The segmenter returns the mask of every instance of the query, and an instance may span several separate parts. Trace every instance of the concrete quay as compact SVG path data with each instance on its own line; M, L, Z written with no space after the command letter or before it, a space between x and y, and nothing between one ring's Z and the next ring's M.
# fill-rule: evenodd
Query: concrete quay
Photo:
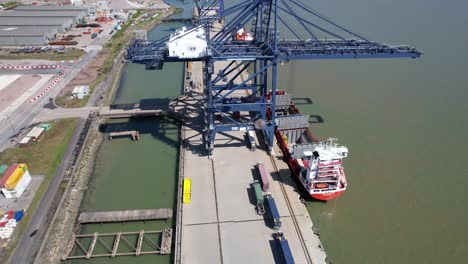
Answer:
M274 232L268 210L264 216L257 215L255 208L255 196L250 184L259 179L254 167L259 162L264 163L270 179L270 191L276 202L282 223L281 229L291 248L295 263L326 263L326 256L319 238L312 230L313 224L304 205L300 201L300 196L294 183L290 177L289 169L280 157L270 157L262 146L255 151L249 151L244 138L244 132L219 133L216 138L213 159L208 159L203 143L202 135L203 123L203 93L197 85L184 96L172 102L172 106L190 122L182 127L181 167L182 177L192 178L191 204L183 204L179 200L177 227L180 233L176 238L175 263L282 263L280 248L273 237ZM201 63L194 62L192 68L192 81L201 83ZM277 154L281 153L279 149L274 149Z

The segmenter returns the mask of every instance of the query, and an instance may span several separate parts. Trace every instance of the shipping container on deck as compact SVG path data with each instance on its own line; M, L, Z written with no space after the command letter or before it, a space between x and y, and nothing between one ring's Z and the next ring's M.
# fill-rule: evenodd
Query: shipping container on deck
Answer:
M265 192L267 192L269 188L269 182L268 175L265 168L264 164L262 162L258 162L257 167L258 172L259 172L262 184L262 190Z
M279 213L275 202L273 196L272 198L271 194L269 194L265 196L265 200L267 201L268 207L272 217L273 221L273 227L275 230L279 230L281 227L281 222Z

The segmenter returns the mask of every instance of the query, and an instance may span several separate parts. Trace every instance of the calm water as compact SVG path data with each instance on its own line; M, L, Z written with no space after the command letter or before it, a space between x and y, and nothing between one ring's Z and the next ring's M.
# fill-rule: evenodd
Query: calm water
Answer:
M335 1L314 1L315 7L342 24L347 25L371 38L395 44L408 44L416 46L426 53L418 60L399 59L395 60L330 61L296 62L282 68L280 87L285 87L297 97L311 98L314 104L301 106L302 111L321 116L325 122L311 125L312 131L322 139L333 135L350 148L350 155L345 164L350 189L342 197L327 203L309 202L308 207L313 219L318 226L327 252L333 263L464 263L468 256L468 211L466 207L468 200L465 189L468 184L468 139L468 103L468 55L464 50L468 45L468 36L466 28L468 24L468 1L391 1L337 0Z
M177 175L178 135L179 131L178 124L169 120L141 119L134 120L120 119L108 123L104 129L117 130L131 130L136 129L141 132L141 139L135 142L128 138L109 140L105 139L99 151L95 170L82 207L87 211L100 211L157 208L174 208L175 204L176 179ZM128 64L125 69L114 104L153 103L162 103L179 96L182 86L183 64L179 63L165 64L163 71L145 71L143 65ZM159 230L165 227L173 227L174 223L171 219L167 221L153 221L119 224L86 225L80 233L152 230ZM136 257L119 257L112 259L112 263L169 263L171 256L148 255ZM165 23L155 28L147 34L149 39L156 39L183 25L176 23ZM101 258L83 261L77 261L73 263L109 263L109 258ZM155 235L150 238L159 243L159 237ZM103 251L102 246L98 245L95 252ZM136 237L129 237L131 243L136 242ZM108 245L112 245L113 240L105 240ZM120 248L127 251L122 242ZM83 241L86 246L91 240Z
M464 192L468 182L468 170L465 164L468 160L468 116L468 86L468 55L464 49L468 45L467 22L468 2L458 0L446 1L398 0L394 1L338 0L332 1L314 1L314 7L340 23L370 38L396 44L411 44L425 51L422 59L338 61L310 61L292 62L282 67L278 86L291 92L298 98L311 98L312 104L299 105L302 112L320 116L324 122L311 124L312 130L319 138L336 137L350 148L350 156L345 163L350 188L342 197L326 203L308 202L307 206L313 219L318 226L330 260L337 263L460 263L468 257L468 225L468 199ZM103 143L94 177L96 189L89 190L85 206L88 210L113 210L135 208L173 207L175 186L177 146L177 125L166 121L129 122L124 121L117 125L135 127L145 132L139 142L122 139ZM155 102L177 96L180 90L182 69L181 64L166 64L163 72L146 72L141 65L128 65L115 103L120 104L148 101ZM91 226L85 231L102 230L133 230L171 226L173 222L150 222L108 226ZM112 263L163 263L168 261L168 257L151 256L134 258L114 258ZM156 28L150 36L155 38L176 28L178 24L166 24ZM108 263L107 258L98 263Z

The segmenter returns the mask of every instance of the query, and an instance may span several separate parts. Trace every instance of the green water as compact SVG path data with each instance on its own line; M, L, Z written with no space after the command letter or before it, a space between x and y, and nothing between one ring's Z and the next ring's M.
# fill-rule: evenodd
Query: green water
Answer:
M285 88L299 98L311 98L312 104L299 104L302 112L320 116L324 123L311 123L313 133L323 139L329 136L338 137L350 150L350 156L344 161L350 189L342 196L326 203L308 201L307 206L318 229L331 262L337 263L463 263L468 257L468 217L466 187L468 183L468 142L466 138L468 134L468 53L464 51L468 44L468 35L466 30L468 3L460 0L446 1L399 0L391 1L339 0L331 1L314 1L314 7L341 24L345 25L373 39L416 46L426 52L421 59L338 61L309 61L293 62L281 68L279 87ZM177 127L174 123L158 121L127 122L122 120L123 125L147 131L139 142L122 139L104 142L100 150L92 186L87 195L84 207L90 210L111 210L137 208L172 207L174 202L177 148ZM128 65L115 103L158 102L163 99L176 97L180 90L182 65L166 64L163 72L145 72L142 66ZM108 231L149 229L171 226L173 222L149 222L109 226L99 225L87 227L85 231L102 230ZM149 256L135 258L121 257L113 259L111 263L167 263L170 257ZM153 33L155 37L177 27L173 24L160 26ZM86 263L108 263L109 259L86 261Z
M94 172L82 206L82 210L89 211L98 211L161 208L175 208L175 202L179 128L177 123L164 119L122 119L110 121L101 128L107 131L112 130L138 130L141 134L140 141L133 141L129 138L114 139L111 141L106 138L99 149ZM163 103L180 95L183 77L183 64L179 63L166 64L162 71L145 71L142 65L130 64L126 65L114 103L115 106L138 103L143 104L154 104ZM82 228L81 233L128 231L151 230L159 230L165 227L173 227L174 223L173 218L166 221L158 221L136 222L121 224L106 224L86 225ZM112 263L127 263L131 262L146 263L169 263L172 256L148 255L135 257L117 257L112 259ZM148 37L154 39L168 33L182 24L174 23L164 23L149 32ZM109 263L110 258L97 258L92 260L74 261L74 263ZM97 244L95 252L104 252L103 245ZM135 244L136 236L128 236L129 242ZM159 244L160 237L154 235L150 238ZM129 252L123 242L120 243L122 251ZM86 248L90 243L90 239L81 241ZM113 240L110 238L104 241L112 247Z

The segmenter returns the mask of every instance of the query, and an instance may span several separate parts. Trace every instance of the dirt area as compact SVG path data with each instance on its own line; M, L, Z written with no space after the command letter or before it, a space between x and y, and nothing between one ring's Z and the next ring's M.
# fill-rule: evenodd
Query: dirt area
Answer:
M61 53L51 50L43 52L37 53L12 53L12 49L2 48L4 49L0 49L0 60L12 60L31 59L29 58L38 59L58 61L63 61L76 60L82 57L85 53L85 51L79 49L73 48L66 48L63 53Z
M60 92L56 98L56 105L64 107L78 107L83 106L79 99L72 97L72 92L75 87L81 85L90 85L92 90L95 84L95 80L98 78L99 74L104 72L104 65L108 59L111 53L111 51L107 49L103 49L95 56L93 60L88 63ZM91 89L90 94L93 93Z
M75 86L82 85L90 85L90 81L91 82L96 79L99 74L102 70L104 64L110 54L110 50L103 49L96 55L92 61L77 74L73 80L69 82L59 94L59 96L67 95L71 95L71 93Z
M21 75L18 79L1 90L0 91L0 112L2 111L10 104L29 89L41 79L41 76L37 75Z

